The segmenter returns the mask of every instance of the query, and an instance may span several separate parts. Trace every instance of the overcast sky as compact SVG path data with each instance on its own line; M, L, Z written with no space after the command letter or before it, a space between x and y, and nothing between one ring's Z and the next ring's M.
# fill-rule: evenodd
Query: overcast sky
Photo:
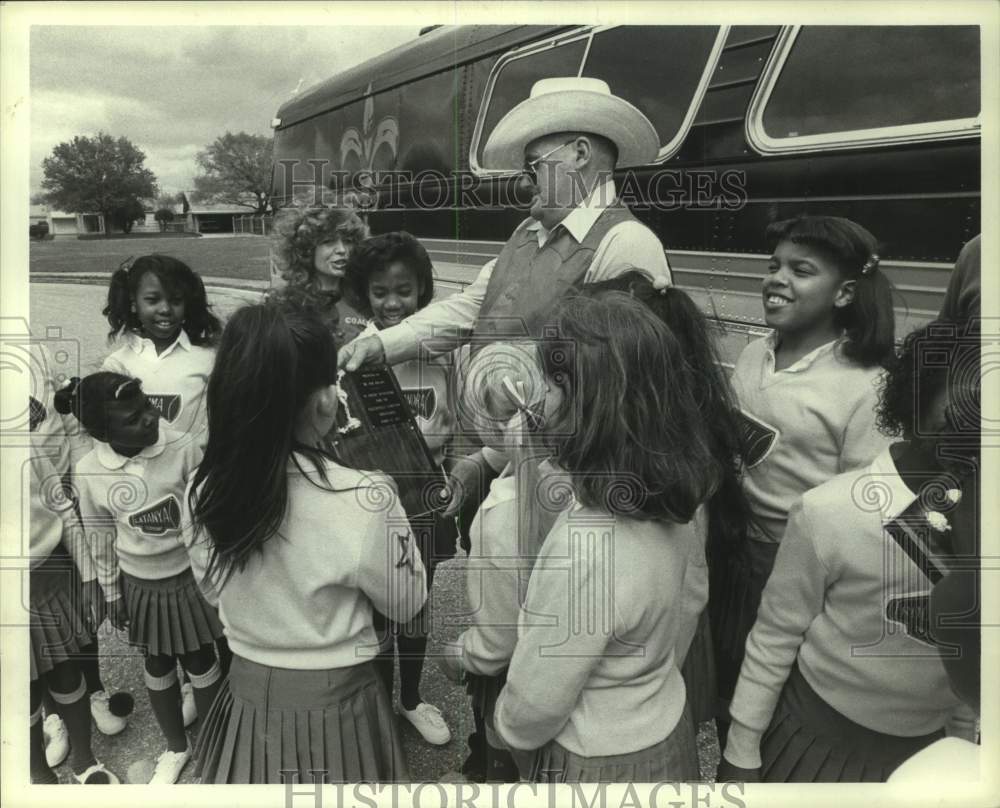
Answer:
M418 36L418 27L251 27L245 26L135 27L34 26L30 38L31 131L31 193L41 190L42 162L54 146L77 135L95 135L99 130L128 138L146 154L146 165L155 173L161 192L171 193L192 188L196 153L226 131L270 134L270 120L302 79L302 89Z

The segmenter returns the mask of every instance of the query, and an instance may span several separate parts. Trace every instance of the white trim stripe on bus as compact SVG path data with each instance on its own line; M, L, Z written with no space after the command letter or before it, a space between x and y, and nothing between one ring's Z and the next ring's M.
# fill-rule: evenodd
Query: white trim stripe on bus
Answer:
M777 138L769 135L764 128L763 117L768 102L802 26L785 26L779 35L774 49L765 66L759 83L751 99L746 118L745 133L746 139L757 152L765 156L800 152L841 150L938 140L964 139L980 136L981 122L980 117L911 124L801 136Z
M561 37L548 38L542 43L536 43L511 51L500 58L492 68L478 112L469 151L469 168L476 176L493 177L517 176L521 170L501 170L484 168L478 164L478 153L486 118L496 81L503 68L512 61L529 56L535 53L574 42L584 37L589 38L576 73L580 76L585 68L593 37L597 34L623 26L597 26L569 32ZM652 164L660 164L674 156L680 149L691 128L715 72L729 34L730 26L722 25L717 32L716 38L708 55L706 63L680 125L671 140L661 146Z

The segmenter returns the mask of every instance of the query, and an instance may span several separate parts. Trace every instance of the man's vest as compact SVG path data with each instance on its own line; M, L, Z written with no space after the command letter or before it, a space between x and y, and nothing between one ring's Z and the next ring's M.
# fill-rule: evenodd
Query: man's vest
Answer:
M545 245L539 249L536 230L527 230L528 222L519 227L503 247L494 266L473 332L473 350L477 342L520 337L540 337L550 311L557 301L570 289L581 285L598 246L608 232L619 223L637 220L624 204L616 203L602 212L580 243L563 227L557 224Z

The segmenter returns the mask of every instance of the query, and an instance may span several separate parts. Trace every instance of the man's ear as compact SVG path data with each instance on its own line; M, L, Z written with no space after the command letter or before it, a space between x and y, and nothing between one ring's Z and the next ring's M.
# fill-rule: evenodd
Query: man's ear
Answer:
M594 158L594 147L589 138L585 135L580 135L573 143L576 155L576 161L578 169L582 168L592 162Z
M856 288L856 280L849 280L841 283L834 300L834 306L838 308L842 308L851 304L854 299Z

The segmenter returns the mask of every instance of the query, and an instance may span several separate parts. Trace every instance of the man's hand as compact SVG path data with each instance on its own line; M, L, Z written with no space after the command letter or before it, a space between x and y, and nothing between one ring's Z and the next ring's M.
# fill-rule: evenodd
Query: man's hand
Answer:
M756 783L760 782L760 768L749 769L738 767L722 757L717 768L716 778L716 782L745 782Z
M446 495L450 494L449 503L442 513L446 517L452 517L458 512L468 496L481 485L488 464L482 452L478 451L472 455L456 458L449 475Z
M120 597L108 602L107 607L109 620L117 631L126 630L129 626L129 621L125 605L124 598Z
M102 591L96 578L83 583L81 590L81 602L82 610L89 628L94 633L103 622L107 613L107 605Z
M385 361L385 352L381 341L377 336L372 335L360 337L352 341L338 353L338 367L348 372L353 372L365 364L374 364Z

